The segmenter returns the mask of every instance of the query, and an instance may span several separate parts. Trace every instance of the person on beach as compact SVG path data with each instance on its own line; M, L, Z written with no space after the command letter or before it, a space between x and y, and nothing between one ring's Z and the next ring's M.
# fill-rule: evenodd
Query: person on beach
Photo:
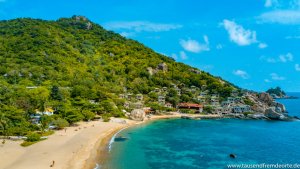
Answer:
M50 167L54 167L55 163L55 161L53 160L51 165L50 166Z
M2 144L4 145L6 142L5 138L4 140L3 138Z

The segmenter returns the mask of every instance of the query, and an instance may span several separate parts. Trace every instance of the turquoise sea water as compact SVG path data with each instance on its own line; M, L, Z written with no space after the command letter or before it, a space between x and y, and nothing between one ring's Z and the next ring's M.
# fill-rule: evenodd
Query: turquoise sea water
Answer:
M252 120L223 119L219 120L194 120L174 119L172 120L162 120L151 122L151 123L127 129L119 133L118 136L124 136L129 140L113 143L109 155L109 160L101 168L116 169L188 169L227 168L227 164L238 164L245 163L249 164L272 163L296 163L300 164L300 121L290 122ZM278 100L285 104L290 114L300 116L300 99L296 100ZM229 158L230 153L236 154L237 158L233 159Z

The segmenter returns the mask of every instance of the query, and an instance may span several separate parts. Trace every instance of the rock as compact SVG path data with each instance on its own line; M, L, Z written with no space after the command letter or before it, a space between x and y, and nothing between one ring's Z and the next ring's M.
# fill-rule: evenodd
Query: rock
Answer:
M201 74L201 71L196 69L190 69L190 72L192 72L196 74Z
M271 119L278 120L284 120L285 118L285 116L283 114L276 112L275 107L271 107L267 109L266 108L265 115L265 116Z
M92 28L92 24L89 22L87 22L86 27L87 30L90 30Z
M230 154L229 157L232 158L236 158L236 155L234 154Z
M280 108L281 111L280 112L286 112L286 109L284 105L280 103L276 102L272 102L272 106L277 107L275 108L279 111Z
M160 63L157 67L158 70L161 70L165 72L168 71L168 67L166 63Z
M155 74L156 72L157 74L157 70L155 70L151 67L148 67L147 70L148 72L151 76Z
M263 93L265 92L259 94L259 100L269 105L271 105L273 102L274 101L272 97L267 93Z
M130 119L138 121L143 121L145 118L145 114L144 110L140 109L134 109L130 114Z
M265 108L261 105L257 104L254 104L251 108L254 112L263 113L265 112Z
M124 137L121 136L117 137L113 140L116 142L122 142L127 140L127 138L125 137Z
M266 116L262 113L257 113L253 114L248 114L250 115L246 116L252 119L266 119Z
M294 119L299 120L300 120L300 118L297 116L293 116Z
M191 120L200 119L200 117L193 116L183 115L180 117L183 119L190 119Z

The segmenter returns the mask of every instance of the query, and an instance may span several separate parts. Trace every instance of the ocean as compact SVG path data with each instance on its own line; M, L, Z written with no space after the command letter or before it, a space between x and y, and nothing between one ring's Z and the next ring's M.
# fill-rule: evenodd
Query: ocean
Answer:
M228 165L235 164L299 164L300 168L300 121L289 122L275 121L253 120L224 119L216 120L199 120L172 119L168 120L160 120L151 122L134 127L126 129L117 134L117 137L122 136L128 139L112 143L107 162L100 168L115 169L211 169L228 168ZM300 116L300 99L282 100L277 100L285 104L289 114L296 116ZM230 158L228 154L235 154L237 158Z

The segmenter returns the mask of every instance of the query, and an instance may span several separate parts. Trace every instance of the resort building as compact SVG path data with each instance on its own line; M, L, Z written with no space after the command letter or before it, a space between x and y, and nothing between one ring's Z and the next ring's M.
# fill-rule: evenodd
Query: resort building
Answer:
M173 108L173 105L171 103L167 103L166 102L165 107L169 108Z
M232 108L232 112L237 114L238 113L250 112L251 110L250 106L248 105L239 105L237 106L233 106Z
M129 93L126 95L126 98L129 100L133 99L132 98L133 94Z
M190 103L180 103L176 106L180 109L191 109L196 110L196 111L201 113L202 111L203 113L203 108L204 106L200 104Z
M162 89L165 93L168 89L167 87L163 87Z
M142 94L138 94L137 93L136 98L138 101L142 101L143 99L143 95Z
M143 107L143 103L141 102L138 102L134 103L132 107L135 109L142 109Z
M122 99L126 99L126 98L125 94L119 94L119 98Z
M155 88L154 91L154 92L159 93L161 90L159 88Z
M231 104L231 102L227 101L223 101L221 104L222 107L229 107Z
M46 115L51 116L54 114L54 110L51 108L47 108L43 111L36 110L36 114L42 115Z
M176 90L178 95L181 95L181 89L180 89L176 87L175 90Z
M228 97L227 100L229 102L232 104L236 103L235 102L235 98L233 97Z

